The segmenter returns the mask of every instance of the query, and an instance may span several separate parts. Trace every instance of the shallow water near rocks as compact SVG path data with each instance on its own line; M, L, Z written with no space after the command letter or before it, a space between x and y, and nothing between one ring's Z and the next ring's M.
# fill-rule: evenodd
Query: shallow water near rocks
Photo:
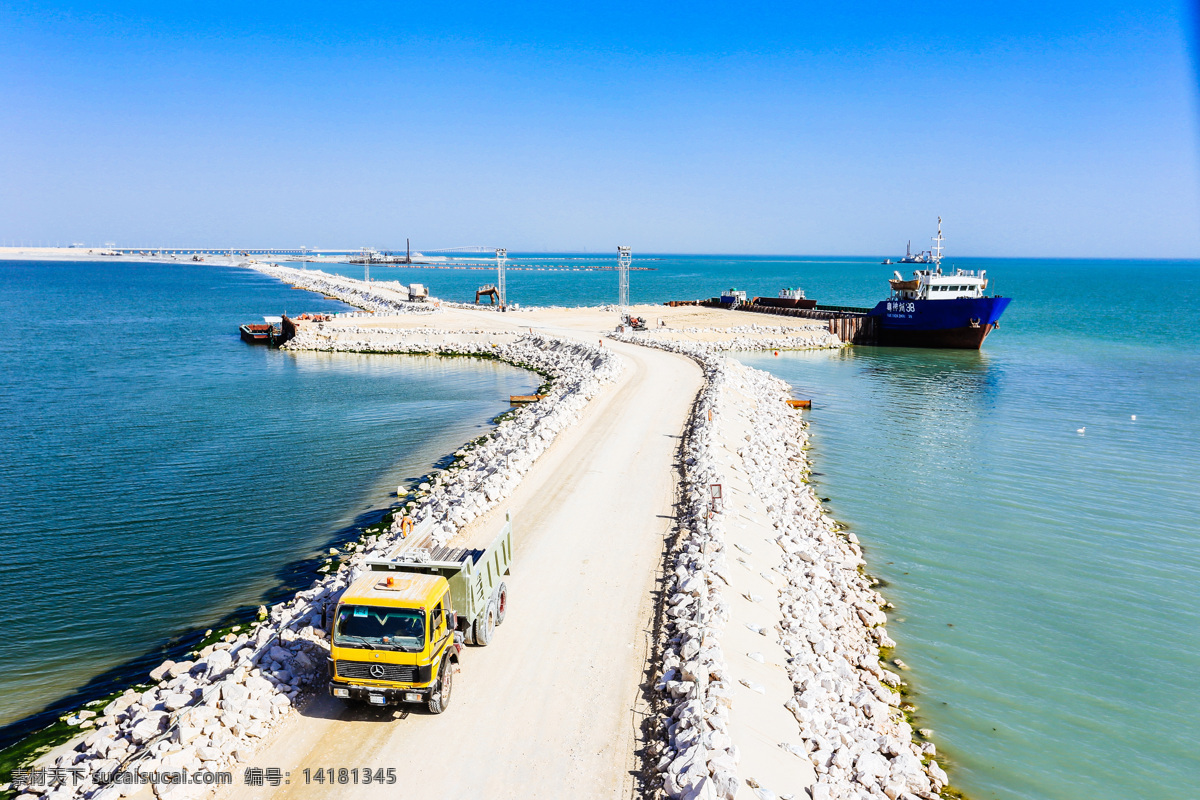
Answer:
M29 715L107 671L156 648L169 637L212 624L240 606L256 606L265 593L290 580L295 563L318 555L330 538L390 503L397 484L426 473L439 458L486 431L490 419L508 407L508 394L529 394L541 378L501 363L476 359L279 352L241 342L237 325L284 311L347 310L344 306L247 270L205 265L11 263L0 266L0 315L6 322L0 350L5 366L0 391L0 597L0 727Z
M1195 796L1200 767L1195 744L1200 736L1200 499L1200 355L1192 338L1200 297L1200 269L1179 265L1149 272L1118 263L1094 263L1067 273L1021 269L1006 274L1008 288L1018 299L982 353L866 348L829 352L742 355L740 360L786 379L815 405L810 413L815 479L833 514L861 536L870 570L889 582L884 592L897 606L889 625L919 704L920 726L932 728L941 754L950 756L952 781L974 798L1174 798Z

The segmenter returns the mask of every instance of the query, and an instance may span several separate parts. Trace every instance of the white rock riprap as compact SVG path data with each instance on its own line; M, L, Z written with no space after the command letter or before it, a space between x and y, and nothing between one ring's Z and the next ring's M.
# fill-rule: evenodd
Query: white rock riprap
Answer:
M703 354L711 355L734 351L817 349L830 349L845 346L840 338L826 329L817 327L803 329L753 324L718 328L651 328L644 331L625 330L608 335L621 341L657 347L675 352L694 355Z
M390 282L366 282L317 270L304 270L254 262L241 265L297 287L321 293L326 296L334 297L350 305L374 312L414 314L431 314L439 310L436 306L424 303L410 302L407 288Z
M900 710L899 677L880 665L880 646L894 646L885 629L884 601L861 570L864 562L856 538L842 534L807 484L806 426L801 415L787 405L791 390L784 381L716 354L710 345L661 340L641 334L617 333L612 337L691 355L704 366L706 385L684 441L685 475L682 543L673 555L664 596L665 641L657 689L662 693L663 791L670 797L731 798L750 787L758 797L901 799L932 798L947 782L936 762L923 763L932 748L913 742L913 731ZM748 730L738 714L748 691L787 708L796 722L792 735L777 742L780 751L798 759L794 769L748 774L745 764L768 765L770 758L752 758L748 749L762 744L737 738ZM742 513L749 524L761 518L762 544L748 545L749 537L735 538L723 511L709 515L707 491L710 483L722 483L732 503L734 486L745 485ZM743 676L753 668L771 676L769 644L777 653L788 680L775 679L776 691ZM742 623L736 607L775 610L777 619ZM746 642L742 626L763 637L758 651L732 652L732 641ZM776 595L770 604L754 591ZM739 666L727 664L722 646Z
M281 349L329 352L364 353L472 355L505 358L499 349L502 345L515 343L523 335L517 332L492 332L476 329L450 329L415 327L409 328L370 327L349 324L340 317L337 322L306 322L298 326L296 337L284 344Z
M945 775L935 764L922 764L922 747L913 740L913 731L900 710L899 677L880 666L880 646L895 646L886 631L885 601L862 571L863 557L857 541L839 532L836 523L824 512L805 477L808 465L804 448L809 436L803 418L786 404L791 392L787 383L763 372L737 364L734 368L743 391L755 399L748 439L739 454L753 489L775 525L781 558L777 570L787 581L780 591L782 611L780 644L791 656L788 663L795 694L787 704L799 724L802 741L818 774L812 797L930 797L945 785Z
M364 566L363 561L392 551L402 544L399 514L389 530L345 547L348 554L335 573L322 578L286 602L261 610L262 622L205 647L193 660L163 663L150 672L155 685L141 692L129 690L85 723L96 726L74 748L47 766L83 767L88 778L78 786L64 786L51 797L121 797L137 785L98 785L96 776L116 769L143 772L186 769L190 772L230 769L245 759L305 695L322 689L329 646L324 628L325 612ZM446 352L473 353L499 358L550 377L553 382L542 401L521 407L469 450L459 450L456 465L433 476L407 510L418 522L429 521L433 543L447 543L458 530L506 498L559 433L577 421L591 398L621 373L622 361L603 348L547 336L528 334L493 342L482 340L445 346ZM400 352L395 332L353 328L347 335L367 352ZM347 342L320 333L314 325L302 325L300 335L287 344L291 349L347 350ZM185 798L205 793L205 785L156 787L159 796Z
M713 418L724 375L718 363L701 360L706 379L686 429L682 451L684 467L680 518L681 535L670 559L664 587L663 638L656 690L661 693L660 729L664 744L657 767L665 794L673 798L731 798L738 788L737 769L738 751L727 731L727 719L732 700L732 688L720 642L728 613L722 587L727 586L723 519L709 514L709 485L724 482L713 453Z

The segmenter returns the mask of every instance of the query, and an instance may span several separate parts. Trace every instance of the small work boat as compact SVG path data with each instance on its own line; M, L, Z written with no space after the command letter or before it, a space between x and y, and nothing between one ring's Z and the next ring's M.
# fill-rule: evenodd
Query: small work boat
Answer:
M251 323L240 326L240 334L243 341L253 344L273 344L275 340L279 338L282 332L282 317L264 317L264 324Z

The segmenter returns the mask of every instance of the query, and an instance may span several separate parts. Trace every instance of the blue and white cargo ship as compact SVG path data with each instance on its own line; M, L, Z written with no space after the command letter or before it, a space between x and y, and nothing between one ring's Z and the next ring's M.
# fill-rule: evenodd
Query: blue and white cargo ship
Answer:
M915 270L912 279L905 280L897 270L890 282L892 294L867 313L877 320L877 341L882 345L935 348L980 349L987 336L999 326L999 320L1012 298L984 295L988 282L984 271L955 269L953 273L944 273L941 266L943 238L939 216L937 237L931 250L914 257L910 254L904 263L928 264L929 268Z

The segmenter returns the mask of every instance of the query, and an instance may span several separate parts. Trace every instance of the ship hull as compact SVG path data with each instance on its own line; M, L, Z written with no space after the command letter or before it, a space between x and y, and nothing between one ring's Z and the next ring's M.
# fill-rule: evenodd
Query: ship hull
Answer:
M1000 317L1010 302L1010 298L988 297L945 300L883 300L868 314L877 319L877 340L880 345L891 346L960 349L980 349L988 336L998 326Z
M246 325L240 326L240 335L242 340L248 343L255 344L267 344L270 340L270 326Z
M880 330L877 344L885 346L950 349L980 349L988 335L995 329L995 325L981 325L977 328L970 327L925 331Z

